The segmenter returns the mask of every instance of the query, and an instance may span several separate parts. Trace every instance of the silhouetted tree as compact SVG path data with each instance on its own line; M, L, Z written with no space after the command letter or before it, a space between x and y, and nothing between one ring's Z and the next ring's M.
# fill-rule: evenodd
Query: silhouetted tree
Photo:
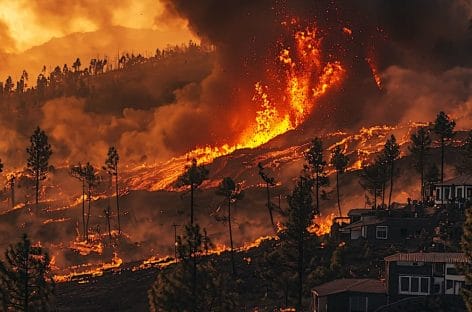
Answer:
M190 189L190 224L194 224L194 195L195 191L208 177L209 172L207 168L203 165L197 165L197 160L192 158L192 162L190 166L186 166L185 172L178 178L177 182L177 186L180 187L188 186Z
M78 165L71 166L69 172L71 176L77 179L81 182L82 186L82 217L83 233L83 237L85 241L87 238L87 234L85 216L85 196L86 176L85 167L83 166L79 163Z
M43 252L42 248L38 246L33 246L25 233L19 243L10 246L5 253L5 262L0 261L0 283L4 310L9 311L53 311L54 282L50 274L50 260L48 254Z
M9 95L13 92L14 84L12 79L11 76L8 76L5 82L4 87L4 93L5 95Z
M425 171L426 158L429 152L432 142L430 134L426 127L420 127L417 132L412 134L410 138L411 142L409 149L414 160L414 166L417 171L420 175L420 182L421 198L424 203L424 191L425 177L424 179Z
M448 115L441 111L439 112L433 125L433 130L439 138L439 140L441 147L441 169L440 180L442 185L444 182L444 165L445 147L453 137L455 135L454 130L455 125L456 125L454 121L450 119ZM444 198L443 193L444 189L441 186L441 198L445 199Z
M118 173L119 155L115 147L110 147L107 154L107 159L106 159L104 168L107 172L110 175L115 177L116 204L117 214L118 233L121 234L120 208L119 207L119 194Z
M225 177L221 182L216 193L221 196L224 196L227 202L228 208L228 213L227 218L229 231L230 245L231 260L232 268L232 272L234 276L236 274L236 270L234 256L233 238L232 234L231 211L231 203L242 198L243 194L240 188L236 184L231 177Z
M339 177L339 175L343 173L346 169L349 162L349 158L344 154L340 146L338 145L333 149L330 162L333 167L335 168L336 172L336 179L337 201L339 213L339 216L342 217L342 213L340 201Z
M89 163L87 163L84 168L84 172L85 180L87 186L87 190L88 210L86 224L86 237L88 240L89 234L88 236L89 228L89 223L91 211L92 192L94 188L98 185L99 181L99 177L98 174L93 166Z
M298 294L297 311L302 311L303 288L304 278L304 263L305 243L310 234L307 229L312 222L314 215L311 192L313 185L313 180L301 175L291 195L288 196L288 202L289 206L288 211L288 219L284 225L286 229L285 233L288 241L292 243L296 247L297 253L297 272L298 280L297 284Z
M323 150L322 141L319 137L312 140L310 147L305 154L305 158L308 164L309 169L314 182L315 195L316 203L315 214L318 214L320 210L319 200L320 198L320 188L327 185L329 181L325 171L326 163L323 157Z
M275 225L273 215L273 205L271 202L270 191L270 187L276 186L275 185L275 178L271 177L265 172L265 168L263 166L259 161L258 165L258 169L259 169L258 173L259 175L266 185L267 205L269 213L271 223L275 230Z
M198 225L188 225L185 229L185 235L177 237L178 255L178 262L174 265L159 271L156 281L148 293L150 310L154 312L163 311L208 311L213 312L238 311L238 293L237 295L234 279L227 274L216 269L212 262L199 263L197 269L198 279L193 280L193 265L194 253L203 253L203 236Z
M81 62L79 58L78 57L74 63L73 63L72 67L74 68L74 72L76 72L80 71Z
M28 156L27 161L27 167L30 175L34 177L35 181L35 198L36 208L38 208L39 197L40 181L46 179L48 173L49 163L49 159L52 154L51 146L48 142L48 138L44 131L37 127L34 132L30 139L31 145L26 150Z
M377 208L377 198L382 196L385 188L385 184L388 179L387 169L386 164L379 156L371 165L365 166L362 169L360 175L360 183L363 188L374 196L374 208ZM384 205L383 198L382 200L382 206Z
M399 145L398 144L394 135L390 135L392 136L386 141L383 152L383 155L387 165L389 168L390 187L389 196L388 206L390 209L391 205L391 201L393 188L394 184L393 185L394 177L394 166L395 160L399 157L400 153Z

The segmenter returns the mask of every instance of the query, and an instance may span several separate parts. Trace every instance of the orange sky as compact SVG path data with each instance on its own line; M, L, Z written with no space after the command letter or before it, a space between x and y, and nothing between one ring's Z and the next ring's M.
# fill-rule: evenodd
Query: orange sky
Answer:
M187 28L183 21L172 20L165 23L156 17L161 15L163 11L163 5L157 0L142 0L138 1L128 0L67 0L0 0L0 36L3 52L10 53L19 53L33 46L39 45L55 37L60 37L75 32L82 32L93 31L107 26L116 25L134 28L157 29L176 32L182 35L182 30Z

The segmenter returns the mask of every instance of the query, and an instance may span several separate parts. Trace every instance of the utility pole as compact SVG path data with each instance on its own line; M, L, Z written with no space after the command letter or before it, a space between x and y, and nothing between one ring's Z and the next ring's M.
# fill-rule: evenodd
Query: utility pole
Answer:
M177 259L177 227L178 227L181 225L173 223L175 224L172 224L172 225L174 229L174 258Z

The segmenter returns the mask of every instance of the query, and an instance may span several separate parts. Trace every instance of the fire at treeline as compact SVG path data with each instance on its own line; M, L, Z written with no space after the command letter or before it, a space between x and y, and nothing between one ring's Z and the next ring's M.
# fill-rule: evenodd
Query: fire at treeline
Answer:
M352 290L363 305L383 307L386 311L400 299L423 296L422 304L435 309L433 304L447 304L460 309L466 308L459 295L469 304L469 257L471 253L472 217L469 209L472 196L472 131L465 136L454 131L455 123L446 113L440 112L435 120L416 129L408 143L408 153L400 157L400 146L394 135L389 136L380 151L369 163L363 163L360 169L350 169L365 191L365 208L351 210L340 199L341 188L340 177L348 174L349 157L340 144L328 150L320 138L314 138L303 153L304 163L291 191L286 197L287 206L273 202L272 192L278 183L269 169L259 162L253 169L261 179L259 191L266 194L266 218L273 228L273 234L236 248L233 242L234 221L232 213L238 202L245 200L245 188L231 177L224 177L213 190L214 195L222 198L220 221L227 226L227 245L213 243L208 234L209 229L200 227L195 216L200 187L209 177L209 168L195 159L191 159L175 182L175 187L188 194L188 218L185 224L174 224L175 244L173 256L154 258L122 267L122 261L114 251L113 262L87 269L87 265L66 275L54 275L54 261L40 242L32 242L25 233L19 242L8 247L0 266L1 304L5 311L54 310L61 299L54 294L65 283L80 283L85 285L105 274L120 278L124 271L137 272L153 269L155 279L144 299L152 311L237 311L249 309L255 311L279 309L283 311L336 311L329 296L347 291L346 289L324 293L325 283L341 283L344 288L364 283L378 283L379 289ZM77 244L87 248L101 248L102 240L108 240L116 249L121 242L120 236L133 232L132 227L123 231L120 219L133 217L120 212L119 171L119 151L111 146L100 168L89 163L72 165L69 169L70 178L79 180L82 188L80 220L77 220ZM40 203L48 201L41 188L52 167L49 160L55 148L48 143L48 135L38 127L31 136L30 145L26 150L26 174L33 182L34 201L23 213L31 215L49 214ZM445 260L401 260L404 266L412 261L421 267L432 261L436 266L462 264L461 268L452 279L435 284L435 278L419 277L419 284L414 284L415 273L392 280L389 260L393 255L419 257L418 253L438 257L464 257L465 261ZM111 212L111 199L105 210L106 234L91 233L89 223L95 188L101 183L107 184L107 196L115 198L115 214ZM404 205L392 201L392 195L403 188L394 184L403 175L417 171L419 192ZM320 213L330 180L334 179L337 211L323 218ZM445 164L455 164L457 177L449 182L445 180ZM19 229L27 234L28 224ZM13 190L15 176L9 179ZM114 229L109 220L116 217ZM352 295L346 299L352 305ZM11 201L15 207L14 192ZM449 293L456 296L440 296ZM408 167L404 162L409 159Z

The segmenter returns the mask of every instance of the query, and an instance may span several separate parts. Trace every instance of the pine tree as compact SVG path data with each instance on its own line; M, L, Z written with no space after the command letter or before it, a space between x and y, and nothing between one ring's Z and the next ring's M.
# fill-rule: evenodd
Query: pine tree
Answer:
M89 224L91 212L92 190L99 184L100 180L99 176L94 167L89 163L87 163L84 168L84 173L85 181L87 188L87 193L88 209L86 223L86 231L85 229L87 241L89 237L88 232L89 234Z
M110 147L108 151L107 157L104 168L107 172L110 175L115 177L116 204L117 214L118 234L121 234L120 207L119 209L119 192L118 177L118 173L119 155L115 147Z
M54 311L52 306L54 291L54 283L49 271L50 260L48 254L43 252L42 247L33 246L25 233L20 242L15 245L11 245L7 250L5 254L5 262L0 261L0 281L3 303L5 310L10 311Z
M178 262L174 265L164 269L159 272L155 282L148 293L149 303L151 311L170 311L181 312L204 311L216 312L233 311L238 310L238 295L235 290L237 285L229 275L217 269L211 261L204 263L198 263L197 268L197 273L198 279L195 279L196 285L193 285L193 272L194 254L197 253L201 254L204 250L203 242L204 238L198 225L188 225L185 229L185 235L177 237L178 255Z
M35 181L35 202L38 210L39 197L40 181L45 180L47 176L49 167L49 159L52 154L51 146L48 142L48 138L44 131L37 127L34 132L30 139L31 145L26 149L28 157L27 160L27 167L30 175L34 177Z
M399 157L400 153L399 146L394 135L390 135L392 136L386 141L383 152L383 155L387 165L389 167L390 189L389 194L388 207L391 208L391 201L393 189L394 175L394 166L395 160Z
M271 177L265 172L265 168L263 167L262 163L258 163L258 173L261 178L264 182L266 186L267 206L269 213L271 223L273 228L276 229L273 216L273 212L274 208L270 198L271 198L270 193L270 187L276 186L275 185L275 178Z
M333 149L330 162L333 167L335 168L336 172L336 183L337 197L337 201L339 213L339 217L342 217L342 213L340 201L339 177L339 175L343 173L346 169L349 162L349 158L345 155L341 149L342 148L338 145Z
M85 198L86 176L85 167L83 166L79 163L78 165L71 166L69 172L71 176L77 179L81 182L82 186L82 220L83 232L83 236L84 242L87 238L87 234L85 216Z
M428 156L431 146L432 142L430 134L426 127L420 127L417 132L412 134L410 138L412 144L409 146L409 150L414 160L414 166L417 171L420 175L420 182L421 198L424 203L425 198L424 197L425 171L426 157Z
M291 195L288 196L288 202L289 206L288 213L288 218L284 225L286 230L283 232L289 244L295 247L297 267L296 273L297 275L297 311L302 311L303 288L305 273L305 248L307 239L311 236L307 229L312 222L314 216L314 212L311 193L314 181L307 177L301 175Z
M216 193L221 196L224 196L227 202L228 208L228 214L227 218L229 231L230 245L231 261L232 267L232 271L233 275L236 275L236 270L234 256L233 238L232 234L231 211L231 203L242 198L243 194L240 188L236 184L231 177L225 177L221 182Z
M308 164L308 168L314 181L315 195L316 203L315 210L315 214L319 214L320 210L320 206L319 202L320 198L320 191L321 187L326 186L329 182L326 172L326 162L323 157L323 148L322 141L319 137L312 140L310 147L305 154L305 158Z
M374 196L374 209L378 208L377 207L377 197L383 197L386 182L388 179L387 169L385 161L382 160L381 157L377 157L373 164L366 166L364 166L360 174L360 183L364 190L368 192ZM384 205L383 198L382 200L382 206Z
M186 167L186 171L178 178L177 182L177 186L180 187L189 186L190 190L190 224L194 224L194 195L195 191L204 181L208 179L209 170L203 165L197 165L197 159L192 159L191 165Z
M440 179L441 185L444 183L444 173L445 151L446 145L448 144L455 134L454 129L455 125L456 125L454 121L450 119L448 115L441 111L439 112L435 121L433 125L433 130L439 138L439 140L441 147L441 164ZM443 193L444 191L443 187L441 187L441 198L445 199Z

